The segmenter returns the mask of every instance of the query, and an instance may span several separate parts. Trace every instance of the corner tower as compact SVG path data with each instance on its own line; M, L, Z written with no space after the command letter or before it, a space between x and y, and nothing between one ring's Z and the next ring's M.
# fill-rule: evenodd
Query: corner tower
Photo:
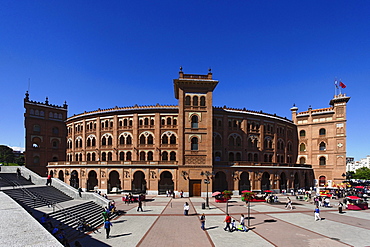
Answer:
M322 187L326 186L330 187L335 186L343 180L342 174L346 172L346 106L350 98L344 94L337 94L330 102L330 108L312 109L310 106L307 111L297 113L298 107L291 108L293 121L298 127L299 144L298 159L298 163L303 164L311 164L315 174L316 186Z
M30 101L28 90L25 95L24 102L25 114L24 112L25 134L25 163L28 168L42 176L46 176L48 162L64 161L66 156L66 128L65 121L67 117L67 104L60 106L49 104L48 98L46 98L45 102Z
M204 183L202 183L203 176L201 174L207 172L212 173L212 157L213 149L212 144L213 128L212 124L213 116L213 107L212 103L213 91L218 84L218 80L213 80L211 70L206 75L184 74L180 66L179 78L174 80L174 90L175 96L179 103L179 115L178 113L179 122L178 126L179 132L179 152L178 156L179 166L179 177L182 177L179 182L179 189L189 193L190 196L201 196L201 192L206 190Z

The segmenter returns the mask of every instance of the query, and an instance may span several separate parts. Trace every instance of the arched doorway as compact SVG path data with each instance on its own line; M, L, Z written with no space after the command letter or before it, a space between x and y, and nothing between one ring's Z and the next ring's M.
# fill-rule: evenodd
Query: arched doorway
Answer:
M261 185L261 190L263 191L267 190L270 190L270 174L268 172L264 172L262 176Z
M172 179L172 175L169 171L165 171L161 173L159 182L158 183L158 194L166 194L166 192L167 190L172 191L174 191L174 183Z
M96 190L93 188L99 185L98 184L97 173L93 170L88 173L87 188L88 191L92 191Z
M116 187L119 192L121 189L121 182L119 178L119 173L116 171L111 171L109 174L108 187L108 191L113 191L111 190ZM115 191L113 192L117 192L115 188Z
M249 173L247 172L242 172L240 176L239 185L239 194L242 194L242 191L246 190L250 191L251 190L251 186L249 178Z
M78 172L75 170L74 169L71 173L70 181L70 185L75 188L78 189L79 187L79 181Z
M58 174L59 181L60 180L64 182L64 173L61 169Z
M134 178L132 182L132 191L136 193L146 193L146 185L145 176L143 172L142 171L138 171L134 173Z
M320 176L319 179L319 187L325 187L326 185L326 177L324 176Z
M283 172L280 176L280 192L283 190L287 190L287 180L285 172L284 174Z
M298 173L295 173L294 178L294 189L297 190L301 188L299 180L299 176Z
M54 177L54 173L53 170L50 170L49 176L50 175L52 177Z
M213 187L213 191L218 191L222 192L223 191L228 190L228 184L227 182L225 173L221 171L220 171L216 173L214 180Z

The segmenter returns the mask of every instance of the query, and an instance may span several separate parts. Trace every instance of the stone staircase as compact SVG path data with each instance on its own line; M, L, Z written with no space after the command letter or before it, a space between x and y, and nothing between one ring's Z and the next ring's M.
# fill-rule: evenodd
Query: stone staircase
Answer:
M94 193L89 193L83 192L81 197L75 188L73 188L57 179L53 179L52 187L44 185L46 181L37 175L22 167L22 175L31 178L32 175L32 182L22 177L17 177L15 171L0 172L0 189L6 194L13 199L39 220L44 213L49 214L53 226L61 225L64 231L65 235L70 243L85 234L77 230L79 223L83 220L90 225L90 229L95 229L103 224L103 220L102 213L104 208L109 200L105 199ZM111 219L116 217L123 212L116 212L110 215ZM50 231L53 229L47 229Z
M36 187L29 187L25 188L25 187L14 189L9 189L2 191L12 198L25 208L27 209L32 208L36 208L44 206L52 206L57 203L59 203L70 200L74 199L68 196L62 192L51 186L38 186Z
M0 173L0 187L5 187L23 185L33 185L33 183L21 176L19 177L14 173Z

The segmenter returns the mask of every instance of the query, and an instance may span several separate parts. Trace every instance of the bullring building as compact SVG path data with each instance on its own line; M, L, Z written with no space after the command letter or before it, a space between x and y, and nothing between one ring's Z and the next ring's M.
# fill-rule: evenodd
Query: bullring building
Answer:
M173 80L174 93L179 105L163 105L120 107L81 113L67 118L67 105L59 106L29 100L28 92L24 100L26 136L26 166L43 175L50 174L76 188L92 191L98 189L104 192L121 191L145 192L150 195L163 194L167 189L176 192L183 191L185 196L205 196L206 192L232 190L236 195L245 190L261 191L266 190L284 190L313 187L315 177L313 168L305 162L297 162L300 139L296 123L283 117L258 111L213 106L212 97L218 81L213 79L211 71L204 75L192 74L184 74L180 67L179 78ZM302 117L298 115L294 122Z

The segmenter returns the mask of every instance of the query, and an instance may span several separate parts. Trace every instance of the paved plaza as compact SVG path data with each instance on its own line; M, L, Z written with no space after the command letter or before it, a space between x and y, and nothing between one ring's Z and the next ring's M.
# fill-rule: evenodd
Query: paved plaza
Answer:
M148 197L149 201L143 204L144 212L137 212L137 203L127 205L121 200L121 196L110 196L109 199L114 199L119 210L124 210L125 214L112 221L113 225L109 239L105 238L104 228L99 229L101 233L91 233L77 240L81 242L83 246L204 246L285 246L356 246L361 247L370 246L370 210L356 211L345 210L343 214L339 214L336 205L337 201L332 200L333 208L321 208L321 221L314 221L314 205L309 202L293 200L294 210L284 209L286 196L279 195L281 203L269 204L262 202L251 203L250 211L251 215L250 222L250 230L246 232L227 232L223 230L225 226L223 222L226 211L226 203L215 203L213 198L210 198L210 209L202 209L202 203L206 202L204 198L172 198L164 196ZM245 203L241 201L239 196L230 200L228 210L229 214L238 221L242 212L247 218L248 210ZM206 231L201 230L199 218L202 213L206 213ZM183 216L183 206L186 201L190 204L189 216Z

